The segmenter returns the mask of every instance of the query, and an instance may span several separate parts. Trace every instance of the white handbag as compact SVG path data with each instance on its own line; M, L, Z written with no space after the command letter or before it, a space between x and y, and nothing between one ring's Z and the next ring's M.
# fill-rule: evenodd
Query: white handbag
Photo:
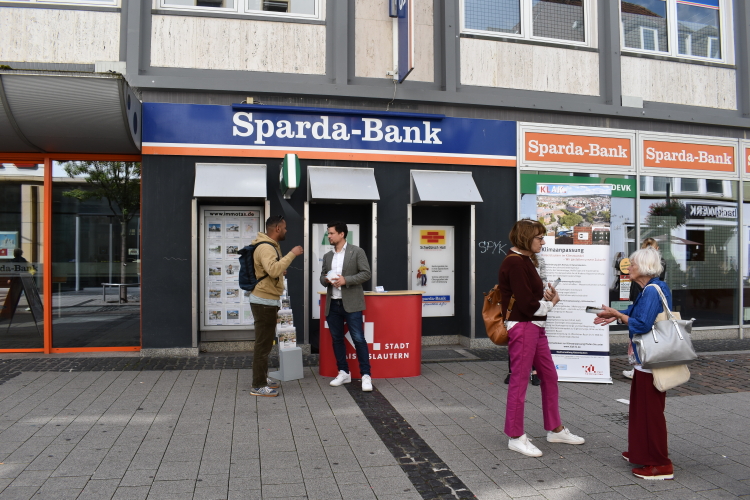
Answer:
M666 298L658 285L651 284L646 287L654 287L660 295L663 307L663 311L654 323L651 332L637 335L633 339L638 360L643 367L648 369L668 367L678 365L684 365L697 359L697 355L693 347L690 337L693 320L681 320L669 309ZM665 320L660 320L662 314L666 316Z
M655 388L661 392L665 392L668 390L688 382L690 378L690 372L687 365L684 364L678 365L661 368L652 368L653 382Z

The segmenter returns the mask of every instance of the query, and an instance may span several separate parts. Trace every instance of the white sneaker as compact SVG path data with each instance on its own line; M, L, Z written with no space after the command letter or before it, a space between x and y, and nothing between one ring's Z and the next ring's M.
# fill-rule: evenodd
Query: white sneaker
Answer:
M362 391L365 392L371 392L373 389L372 383L370 375L364 375L361 380L362 384Z
M632 370L623 370L622 375L627 378L629 379L633 379L634 373L634 369L630 369Z
M336 387L340 386L346 383L351 383L351 374L346 372L340 369L337 377L333 379L330 383L331 386Z
M542 452L536 447L531 443L531 438L528 438L526 433L518 438L514 439L513 438L509 439L508 446L509 449L531 457L538 457L542 456Z
M585 443L585 439L579 436L572 434L567 428L563 428L563 430L559 432L548 431L547 436L547 441L553 443L561 443L579 445Z

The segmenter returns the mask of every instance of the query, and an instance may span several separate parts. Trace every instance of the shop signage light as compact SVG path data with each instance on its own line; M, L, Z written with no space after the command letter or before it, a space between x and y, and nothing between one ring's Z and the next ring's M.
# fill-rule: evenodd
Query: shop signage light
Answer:
M726 146L702 144L669 142L648 140L643 140L643 146L644 166L659 168L673 168L729 172L735 172L735 149L731 146Z
M297 154L286 154L280 168L280 189L284 199L290 199L296 188L299 187L301 175L300 163Z
M516 167L516 122L447 117L437 115L393 113L315 108L283 108L255 105L230 106L165 103L144 103L143 154L257 157L262 158L281 158L290 151L304 159L505 166Z
M530 132L526 132L524 139L526 160L542 162L602 165L630 166L632 162L632 146L630 138L623 138L557 134Z
M688 218L722 218L737 219L737 207L708 204L697 204L687 203L686 207Z

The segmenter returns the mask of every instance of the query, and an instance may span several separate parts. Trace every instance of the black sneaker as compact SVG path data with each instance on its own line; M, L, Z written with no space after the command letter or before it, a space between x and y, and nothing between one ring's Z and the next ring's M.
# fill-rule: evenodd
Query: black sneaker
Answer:
M509 384L511 375L510 373L505 377L504 382L505 385Z
M531 384L534 386L539 386L540 384L540 379L539 379L537 374L532 374L531 377Z

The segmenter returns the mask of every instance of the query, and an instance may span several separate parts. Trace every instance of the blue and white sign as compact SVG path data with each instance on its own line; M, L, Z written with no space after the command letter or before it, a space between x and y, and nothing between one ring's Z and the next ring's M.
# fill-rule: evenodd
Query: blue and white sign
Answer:
M317 108L305 108L247 105L228 106L160 103L143 103L143 154L280 157L295 152L300 158L321 159L508 166L516 166L516 122L445 117L440 115L342 110Z

